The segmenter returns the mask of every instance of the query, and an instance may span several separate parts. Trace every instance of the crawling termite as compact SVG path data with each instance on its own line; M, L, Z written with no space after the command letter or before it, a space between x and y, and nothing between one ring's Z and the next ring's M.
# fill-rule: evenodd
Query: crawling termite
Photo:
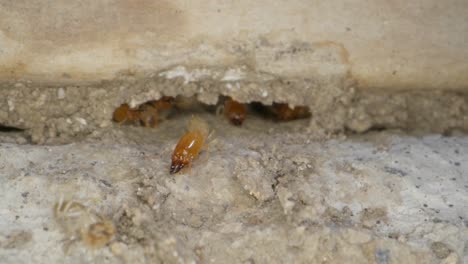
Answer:
M54 218L61 228L67 237L65 247L66 252L71 243L81 240L87 247L94 249L100 248L106 246L113 238L116 232L114 224L109 220L91 210L81 203L73 200L64 200L62 197L53 207Z
M246 105L233 100L234 99L228 98L224 103L224 114L227 119L234 125L239 126L243 123L246 117L247 113L247 109Z
M188 125L188 131L182 137L179 141L174 150L172 156L172 162L170 168L170 174L174 174L178 172L185 167L191 164L191 163L199 154L203 147L205 147L206 143L209 133L209 129L208 125L205 121L200 118L196 117L192 117Z

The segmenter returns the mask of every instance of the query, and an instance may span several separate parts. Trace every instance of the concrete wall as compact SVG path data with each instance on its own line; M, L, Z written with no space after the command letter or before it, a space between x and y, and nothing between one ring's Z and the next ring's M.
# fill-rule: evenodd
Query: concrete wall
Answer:
M70 82L112 79L120 74L154 73L179 66L199 67L203 66L226 67L244 77L247 72L285 77L305 77L326 76L344 72L357 81L360 88L407 89L468 89L468 2L464 0L391 0L331 0L325 1L311 0L271 1L265 0L201 0L197 1L179 0L87 0L65 1L43 0L0 0L0 81L21 78L50 82L66 81Z

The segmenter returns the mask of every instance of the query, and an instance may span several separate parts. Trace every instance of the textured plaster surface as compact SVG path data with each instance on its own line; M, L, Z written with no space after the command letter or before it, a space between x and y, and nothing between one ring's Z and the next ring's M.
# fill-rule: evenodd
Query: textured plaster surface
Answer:
M121 72L157 72L177 66L192 66L197 65L242 67L246 66L254 73L314 78L318 75L330 75L330 61L337 61L349 70L349 74L358 83L360 88L407 89L466 89L468 85L468 53L466 46L468 35L468 3L462 0L439 1L435 0L398 1L343 1L339 0L321 1L298 0L283 2L263 0L220 1L216 0L191 1L141 0L136 1L116 0L101 1L83 0L69 2L43 1L17 1L1 0L0 5L0 79L24 78L48 82L70 82L112 79ZM331 54L327 51L330 45L337 49Z
M52 146L19 145L12 143L2 143L0 147L1 189L0 210L3 220L0 225L0 262L20 263L83 262L105 263L121 261L131 263L157 262L174 263L283 263L287 262L366 263L462 263L468 261L468 194L467 167L468 141L464 136L445 137L437 135L416 138L396 133L375 133L353 138L324 141L312 141L297 130L303 121L279 125L258 119L247 122L243 128L232 127L222 119L203 115L217 135L209 144L208 151L202 153L189 170L177 175L169 175L170 155L177 140L183 133L187 117L167 122L159 128L116 127L100 138L88 138L80 143ZM80 241L73 243L65 254L64 248L65 238L53 217L52 206L61 197L73 198L113 220L117 228L117 234L109 247L95 250L89 249Z

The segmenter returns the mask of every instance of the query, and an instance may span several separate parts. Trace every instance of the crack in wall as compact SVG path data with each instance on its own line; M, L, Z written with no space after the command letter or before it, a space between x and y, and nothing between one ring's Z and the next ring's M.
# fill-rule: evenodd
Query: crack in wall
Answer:
M173 76L169 79L163 72L145 77L123 76L115 80L86 85L66 86L48 85L24 82L8 82L0 84L0 98L3 98L0 107L0 124L25 130L32 142L41 144L50 141L69 142L93 133L98 130L110 127L113 110L123 102L129 102L134 105L165 96L195 96L199 102L211 105L216 104L220 95L229 96L241 103L259 102L269 106L274 102L284 102L291 106L304 105L309 106L312 114L310 126L304 129L304 133L319 137L348 130L354 132L362 133L376 127L388 129L419 130L426 132L445 132L455 129L468 130L468 96L462 92L439 91L420 92L416 91L382 92L375 92L356 90L354 81L347 77L317 79L295 78L279 78L264 81L248 77L243 80L221 81L232 68L218 70L225 75L219 79L204 78L187 82L187 76Z

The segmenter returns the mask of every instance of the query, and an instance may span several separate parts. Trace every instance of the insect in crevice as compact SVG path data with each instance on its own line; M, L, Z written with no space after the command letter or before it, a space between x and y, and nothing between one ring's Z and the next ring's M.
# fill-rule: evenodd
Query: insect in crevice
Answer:
M247 108L245 104L240 103L236 101L231 98L228 98L224 103L224 114L227 119L234 125L239 126L241 126L245 119L247 114Z
M121 105L117 108L115 110L113 113L113 120L116 122L120 124L122 123L138 121L140 113L136 110L131 108L130 107L127 103Z
M311 115L309 108L305 106L296 106L292 108L287 104L285 103L272 103L274 104L270 107L271 111L279 121L288 121L293 120L310 117Z
M113 120L119 124L128 123L138 123L145 127L157 127L160 120L164 117L168 115L168 112L172 107L174 101L174 97L164 96L157 100L153 100L142 104L136 108L132 108L127 104L123 104L116 108L113 114ZM166 115L161 115L162 112Z

